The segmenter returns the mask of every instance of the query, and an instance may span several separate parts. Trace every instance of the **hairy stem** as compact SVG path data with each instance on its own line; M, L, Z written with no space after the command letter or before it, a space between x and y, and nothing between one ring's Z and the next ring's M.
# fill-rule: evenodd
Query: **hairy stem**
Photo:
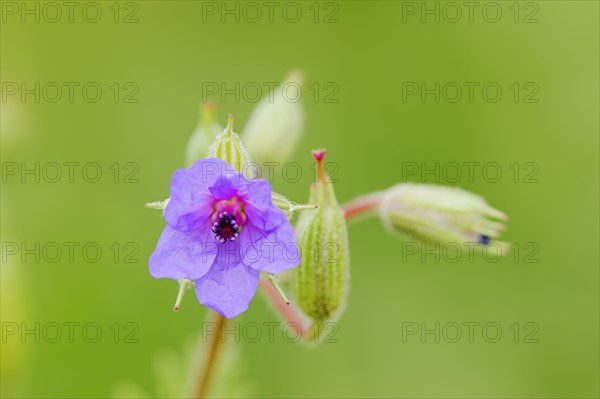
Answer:
M194 398L201 399L206 398L207 391L214 369L218 356L219 350L223 340L222 337L222 331L224 330L227 320L225 317L215 312L214 318L213 322L217 325L216 333L211 335L209 340L206 345L208 351L204 366L201 371L198 381Z
M347 203L342 206L346 220L350 220L363 215L367 214L376 210L379 205L381 201L382 193L377 191L376 193L369 194L355 199Z

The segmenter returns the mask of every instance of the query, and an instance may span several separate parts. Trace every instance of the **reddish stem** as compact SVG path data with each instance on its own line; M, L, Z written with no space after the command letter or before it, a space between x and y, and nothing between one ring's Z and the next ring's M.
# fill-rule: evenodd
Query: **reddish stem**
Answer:
M261 278L260 283L263 289L276 309L287 323L294 324L300 327L302 337L306 337L309 331L309 328L300 315L296 311L293 306L289 305L284 301L276 290L269 281Z
M375 210L379 205L381 201L381 193L375 193L366 196L360 197L342 206L346 220L350 220L359 216L366 214Z

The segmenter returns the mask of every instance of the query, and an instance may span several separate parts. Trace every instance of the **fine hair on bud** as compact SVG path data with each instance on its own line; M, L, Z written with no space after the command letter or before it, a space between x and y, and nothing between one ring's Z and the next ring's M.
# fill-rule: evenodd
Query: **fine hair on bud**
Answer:
M343 311L345 306L350 284L350 271L348 234L344 214L337 202L332 183L328 181L323 169L323 162L324 150L313 153L318 165L319 180L311 185L309 203L318 205L317 209L301 212L296 229L296 233L302 256L300 264L294 271L294 283L297 302L303 313L311 319L316 327L311 330L317 337L321 332L325 323L337 320Z

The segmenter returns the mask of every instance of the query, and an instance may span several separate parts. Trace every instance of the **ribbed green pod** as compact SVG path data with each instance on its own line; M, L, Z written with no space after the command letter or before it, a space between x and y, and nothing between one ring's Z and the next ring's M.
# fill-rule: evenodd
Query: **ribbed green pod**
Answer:
M323 174L320 163L320 177L318 182L311 185L309 203L318 205L318 209L305 211L301 215L296 228L296 233L301 253L301 263L295 270L295 288L296 300L302 311L314 321L320 323L336 320L344 309L350 283L349 260L349 249L347 229L343 212L337 202L332 184Z
M457 188L425 184L402 183L385 190L381 196L379 211L380 218L389 231L407 236L426 244L441 245L452 243L461 245L472 242L478 242L484 246L489 244L491 239L506 254L510 249L510 243L495 240L505 228L504 222L508 219L507 215L489 206L483 198L467 191Z
M248 154L242 143L240 136L233 131L233 116L229 115L227 126L223 132L218 135L209 149L208 154L208 158L219 158L226 161L230 165L237 171L244 171L244 167L250 162Z

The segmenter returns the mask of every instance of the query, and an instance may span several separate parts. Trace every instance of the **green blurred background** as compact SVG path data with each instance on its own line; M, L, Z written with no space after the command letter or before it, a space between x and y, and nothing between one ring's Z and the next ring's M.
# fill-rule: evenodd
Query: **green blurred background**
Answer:
M309 149L326 146L329 160L338 164L336 191L340 202L405 180L422 181L402 173L402 163L498 162L504 175L497 183L487 182L480 173L452 184L485 196L490 204L510 215L509 229L502 239L536 247L535 263L526 262L525 252L491 263L479 256L454 263L404 255L400 241L386 234L375 218L351 224L352 286L347 310L339 322L338 342L310 349L276 337L275 342L239 343L244 377L255 388L236 394L266 397L599 397L599 288L598 257L599 7L596 1L544 1L515 3L520 12L515 24L514 2L496 2L503 12L499 22L489 23L480 14L486 2L478 3L472 24L465 12L457 23L403 14L408 4L394 1L296 2L303 14L298 23L286 22L280 11L287 3L278 3L272 23L265 13L257 23L203 14L204 3L191 1L98 2L103 13L99 23L89 23L82 18L83 2L76 8L72 24L65 15L57 22L22 20L2 1L1 79L4 83L97 82L104 89L101 101L86 103L77 89L72 104L65 95L56 103L13 95L2 100L2 161L22 163L98 162L104 174L99 183L87 183L77 174L72 184L64 177L56 183L7 176L2 185L2 243L97 242L105 252L98 263L85 262L78 251L72 264L64 257L55 263L9 256L2 264L2 322L32 327L36 323L97 322L104 333L98 343L88 343L76 333L74 342L35 342L34 335L2 337L2 397L109 397L122 381L131 381L153 394L153 361L165 348L181 353L185 342L197 335L206 313L190 292L178 314L171 311L177 283L149 277L146 262L164 225L160 212L144 209L145 202L167 198L171 173L183 165L184 146L197 121L203 82L245 83L280 82L291 68L303 69L306 77L303 105L307 119L305 133L294 160L304 166L303 178L294 184L277 176L273 188L299 202L306 201L311 178ZM497 82L504 91L499 102L486 102L476 89L474 101L420 101L418 95L402 102L402 82ZM457 344L418 335L402 338L402 327L408 322L445 325L454 322L499 323L503 336L497 343L488 343L477 329L473 344L464 336ZM208 97L216 104L222 125L228 112L235 114L237 130L241 132L255 104L228 95L224 103L219 96ZM279 320L259 295L239 321L264 323ZM115 262L109 249L113 242L137 244L136 263ZM337 104L313 98L309 85L335 83ZM113 342L112 324L118 323L122 335L127 322L137 323L136 343ZM538 103L523 102L524 90L516 103L509 85L536 83ZM138 164L137 183L123 183L126 162ZM123 103L126 82L136 83L138 103ZM536 343L524 343L524 324L537 323ZM528 161L538 166L534 184L525 182ZM122 91L117 103L109 86L118 81ZM117 161L122 173L115 184L110 166ZM510 326L519 322L521 334L516 344ZM512 166L517 161L522 172L515 183ZM132 11L138 23L122 23ZM532 12L538 23L523 23ZM227 8L243 7L243 3L227 2ZM337 22L323 23L332 11ZM118 23L113 22L115 7L119 10Z

